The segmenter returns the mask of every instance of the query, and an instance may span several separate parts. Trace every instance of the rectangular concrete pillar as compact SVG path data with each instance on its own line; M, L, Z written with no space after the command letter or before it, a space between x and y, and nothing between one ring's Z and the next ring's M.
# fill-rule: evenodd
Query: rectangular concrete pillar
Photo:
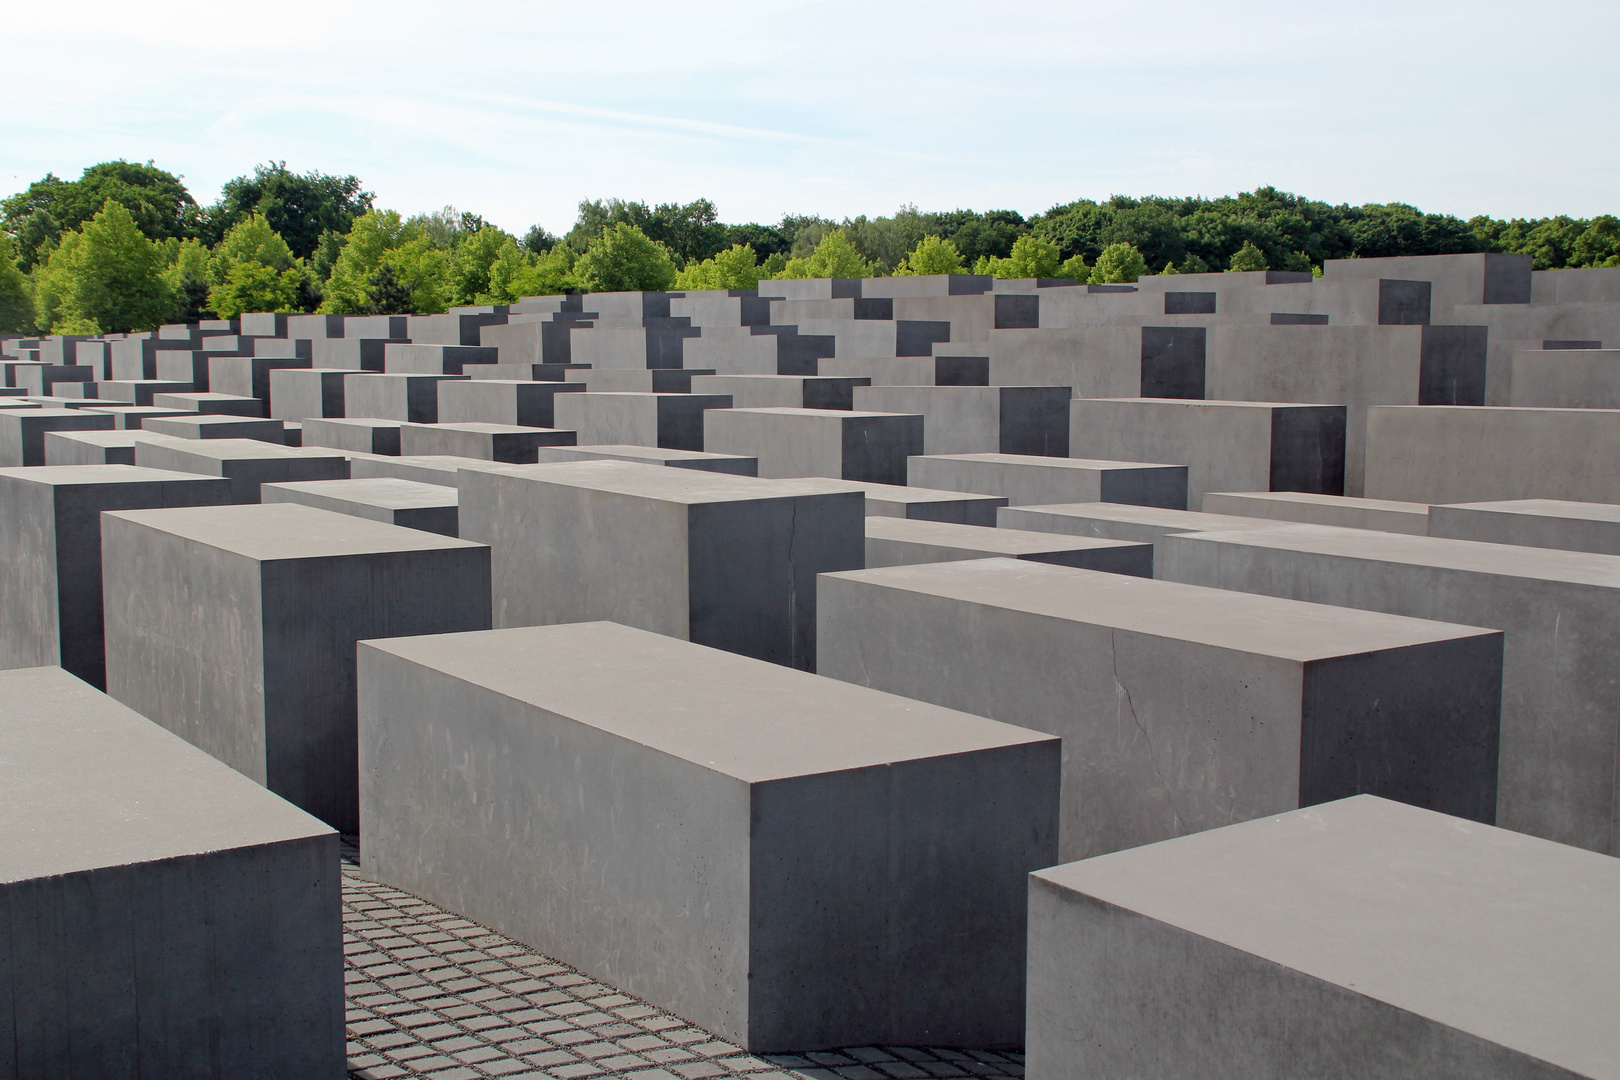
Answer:
M730 407L732 400L728 396L679 393L589 393L571 394L554 399L553 408L557 427L577 431L580 444L632 444L695 451L707 450L705 410L722 410Z
M917 455L908 461L907 483L917 486L1004 496L1012 506L1084 502L1112 502L1178 509L1187 507L1187 469L1186 465L1003 454Z
M1067 457L1071 453L1070 408L1073 392L1068 386L939 386L927 387L871 386L854 390L855 407L872 411L921 414L924 418L924 454L999 453ZM1111 458L1115 455L1085 455Z
M1615 913L1620 861L1370 796L1357 797L1037 872L1031 877L1026 1070L1031 1080L1152 1077L1164 1080L1425 1080L1442 1076L1511 1077L1538 1080L1612 1077L1620 1054L1620 944Z
M680 468L695 469L744 476L757 476L758 463L755 457L630 445L601 444L584 447L546 447L537 451L537 461L543 463L594 460L618 460Z
M1022 1031L1026 873L1054 859L1058 747L1050 737L614 624L598 622L364 643L361 647L361 743L365 872L476 920L756 1052L883 1044L980 1047L1015 1044Z
M707 418L709 448L721 452L756 456L762 476L776 478L815 476L901 486L905 482L907 457L921 452L926 434L922 416L877 412L782 408L728 409Z
M969 525L995 527L997 510L1008 505L1005 497L897 485L841 480L825 480L828 484L842 490L858 490L865 496L865 511L868 516L881 516Z
M358 639L480 629L489 627L489 551L477 544L290 503L110 513L101 517L108 693L346 834L359 832L355 737L355 643Z
M270 385L269 414L275 418L290 421L302 421L310 418L341 417L345 415L344 376L362 373L361 369L335 368L310 368L306 369L279 369L271 372Z
M321 449L305 449L246 439L187 440L148 433L151 437L136 444L135 463L140 466L224 477L231 481L231 503L243 504L259 502L259 485L268 482L338 479L348 478L349 463L341 454Z
M849 410L854 408L854 391L856 387L871 385L871 379L863 377L804 376L762 374L758 375L701 375L693 379L692 389L699 393L725 394L731 397L734 408L807 408Z
M861 494L831 489L812 480L769 480L606 460L457 472L461 535L492 547L495 626L508 627L605 619L807 670L814 667L816 573L861 567L865 548Z
M262 501L266 503L293 503L448 536L458 536L457 493L454 488L390 477L264 484L261 489Z
M866 525L866 567L870 568L1001 557L1152 578L1152 544L1063 536L1056 534L868 514Z
M112 430L114 422L111 416L86 410L46 408L0 410L0 468L45 465L44 436L49 431Z
M1203 508L1207 513L1269 520L1288 521L1427 536L1429 529L1430 508L1429 504L1294 492L1235 491L1231 492L1207 492L1203 498Z
M536 462L539 447L574 446L577 436L575 431L537 428L497 423L469 422L455 423L441 422L436 424L403 423L399 428L400 452L404 456L444 455L477 458L516 464Z
M1122 575L1001 558L905 566L822 576L818 594L819 673L1058 735L1065 742L1061 858L1087 857L1362 792L1376 793L1486 821L1495 817L1503 636L1494 630L1293 602Z
M438 384L444 380L465 378L459 375L361 373L344 375L345 415L352 417L369 417L417 423L435 423L438 418Z
M0 923L0 1066L7 1077L171 1078L189 1080L228 1076L336 1080L345 1071L343 965L338 837L332 830L57 667L0 672Z
M449 381L439 384L439 422L473 422L507 424L541 428L556 428L553 400L557 394L585 393L585 387L578 383L471 379L466 381Z
M144 431L186 439L248 439L286 446L286 425L280 420L216 414L191 414L191 415L148 419L143 425Z
M1429 536L1614 555L1620 555L1620 505L1545 499L1528 499L1435 506L1428 508Z

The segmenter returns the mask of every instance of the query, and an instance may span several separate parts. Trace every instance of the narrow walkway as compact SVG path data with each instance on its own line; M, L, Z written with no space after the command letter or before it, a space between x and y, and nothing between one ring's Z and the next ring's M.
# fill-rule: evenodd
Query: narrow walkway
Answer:
M636 1080L687 1080L739 1076L755 1080L868 1080L1023 1076L1022 1054L895 1047L863 1047L823 1053L757 1056L482 927L399 890L360 877L354 848L345 845L343 855L348 1052L350 1076L365 1080L425 1077L434 1080L573 1080L626 1077Z

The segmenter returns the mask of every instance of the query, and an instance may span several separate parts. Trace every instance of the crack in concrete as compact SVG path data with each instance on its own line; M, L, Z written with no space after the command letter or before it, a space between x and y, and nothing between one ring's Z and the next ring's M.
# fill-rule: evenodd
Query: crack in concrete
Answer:
M1159 767L1155 747L1152 738L1138 716L1130 690L1120 681L1117 664L1117 630L1110 628L1110 654L1112 676L1116 686L1116 703L1122 697L1130 712L1131 719L1147 744L1150 765L1165 794L1166 801L1172 813L1178 835L1184 835L1186 831L1185 822L1175 803L1171 786Z

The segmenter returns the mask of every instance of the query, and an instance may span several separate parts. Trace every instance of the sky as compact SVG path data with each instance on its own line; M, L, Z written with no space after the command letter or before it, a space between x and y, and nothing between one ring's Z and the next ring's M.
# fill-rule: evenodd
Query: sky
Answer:
M1619 3L1384 0L1334 4L1044 0L663 0L392 2L280 0L275 5L193 0L0 0L0 21L12 66L0 112L0 195L20 190L49 171L68 179L99 160L148 160L183 177L200 204L214 202L222 183L264 161L360 178L380 206L410 213L454 205L519 234L535 223L566 232L582 199L715 200L723 222L776 221L785 213L877 216L911 203L922 209L1014 209L1029 216L1064 202L1113 194L1226 195L1268 184L1327 202L1408 202L1429 211L1503 217L1620 213L1620 68L1611 55L1620 29Z

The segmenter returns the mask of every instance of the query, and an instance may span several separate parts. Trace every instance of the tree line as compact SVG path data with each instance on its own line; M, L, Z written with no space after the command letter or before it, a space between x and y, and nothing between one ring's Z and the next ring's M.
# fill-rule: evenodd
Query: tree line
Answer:
M1613 216L1503 220L1430 214L1404 204L1334 205L1269 188L1218 198L1115 197L1062 204L1029 219L1009 210L925 212L908 205L889 216L844 218L786 215L777 224L725 224L711 200L655 204L615 199L583 201L573 226L560 237L537 224L518 237L454 207L410 216L379 208L357 177L288 171L284 162L270 162L228 182L213 205L201 206L178 177L146 161L95 164L72 182L50 175L0 202L0 332L116 333L251 311L315 311L335 313L423 313L562 292L637 289L750 289L767 279L957 273L1128 283L1145 274L1274 269L1320 272L1326 259L1498 251L1530 254L1536 268L1620 266L1620 221Z

